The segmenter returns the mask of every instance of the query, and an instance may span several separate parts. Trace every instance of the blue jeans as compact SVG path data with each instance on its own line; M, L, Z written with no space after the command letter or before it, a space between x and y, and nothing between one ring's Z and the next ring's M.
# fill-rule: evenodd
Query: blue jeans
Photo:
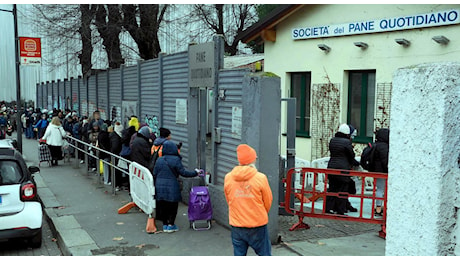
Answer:
M248 247L250 247L254 250L257 255L262 256L271 256L271 244L268 232L268 227L266 225L258 227L252 228L234 227L232 226L231 234L234 251L234 256L246 256L247 254Z
M34 137L33 128L31 125L29 126L25 129L25 134L26 138L32 138Z

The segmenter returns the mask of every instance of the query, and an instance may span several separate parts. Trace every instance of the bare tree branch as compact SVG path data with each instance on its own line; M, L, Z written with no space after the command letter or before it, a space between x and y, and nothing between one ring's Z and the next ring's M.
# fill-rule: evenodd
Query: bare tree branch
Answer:
M163 5L160 11L160 5L134 5L130 4L128 5L122 5L123 17L123 27L127 30L138 46L140 57L145 60L156 58L161 51L160 44L158 38L158 32L165 13L169 5Z
M95 24L100 35L102 39L102 43L107 53L108 61L109 68L118 68L125 63L121 53L119 36L122 29L121 24L121 20L122 20L118 4L112 5L97 5Z
M191 14L192 18L187 24L198 21L209 29L209 31L205 33L209 38L216 34L223 35L225 43L225 52L231 55L236 55L242 32L257 21L257 13L254 4L216 4L212 5L202 4L194 4ZM197 32L203 34L202 30ZM199 37L205 37L207 36L201 35ZM198 37L198 35L190 37Z

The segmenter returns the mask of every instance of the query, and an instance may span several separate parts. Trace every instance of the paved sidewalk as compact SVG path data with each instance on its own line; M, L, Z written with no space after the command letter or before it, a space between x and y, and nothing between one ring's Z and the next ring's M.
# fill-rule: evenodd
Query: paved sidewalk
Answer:
M131 201L127 191L119 191L114 197L111 193L111 187L98 182L97 174L85 172L82 165L79 169L73 169L73 162L60 162L58 167L50 167L42 162L41 172L36 177L38 191L44 205L45 211L51 227L55 230L58 242L65 255L83 256L88 255L96 255L169 256L177 255L198 256L232 256L233 252L229 229L214 222L212 228L206 231L195 231L189 228L186 205L180 203L177 221L180 231L173 233L146 234L147 215L134 208L126 214L117 214L117 209ZM274 256L362 256L383 256L385 252L385 240L378 236L379 226L375 225L342 221L307 218L303 220L312 227L308 230L288 231L289 227L298 220L293 216L280 216L280 233L283 243L271 247ZM29 165L38 165L38 145L36 141L23 138L24 154ZM161 231L161 223L156 220L156 225ZM247 255L255 255L251 248Z

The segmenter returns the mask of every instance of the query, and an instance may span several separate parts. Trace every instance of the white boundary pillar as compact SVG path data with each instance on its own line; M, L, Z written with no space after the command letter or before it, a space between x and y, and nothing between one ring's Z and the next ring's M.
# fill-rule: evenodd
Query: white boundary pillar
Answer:
M386 249L386 255L430 256L443 255L460 255L460 232L458 219L460 204L459 195L460 169L457 161L460 151L460 63L448 62L444 63L424 64L398 69L394 74L391 104L390 141L388 188L388 197Z

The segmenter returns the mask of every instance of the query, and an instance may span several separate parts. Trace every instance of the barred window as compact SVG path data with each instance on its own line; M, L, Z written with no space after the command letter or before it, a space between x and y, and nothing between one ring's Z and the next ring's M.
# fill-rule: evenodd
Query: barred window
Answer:
M310 133L310 119L311 121L310 112L310 102L311 80L311 72L299 72L295 73L291 73L291 97L296 98L296 135L303 137L309 137Z

